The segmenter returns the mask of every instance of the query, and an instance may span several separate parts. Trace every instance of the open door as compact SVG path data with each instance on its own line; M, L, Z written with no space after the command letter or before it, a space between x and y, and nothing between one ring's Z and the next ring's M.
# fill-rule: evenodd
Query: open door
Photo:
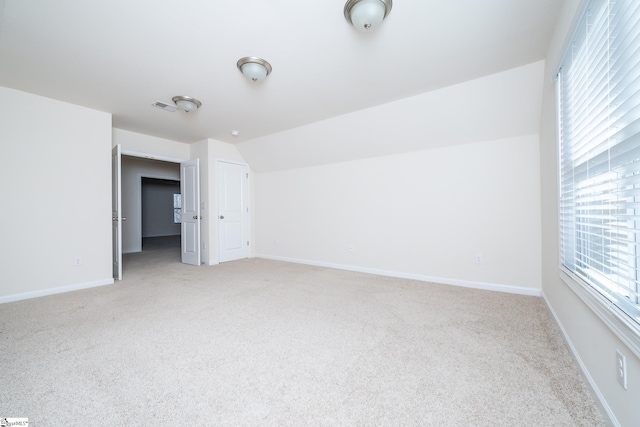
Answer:
M219 246L219 257L220 263L249 257L250 252L249 241L249 204L248 165L218 161L217 165L218 173L218 196Z
M113 276L114 280L122 280L122 223L123 219L121 216L121 147L119 144L112 148L112 237L113 259Z
M200 207L200 200L199 159L186 161L181 163L180 171L182 202L182 228L181 257L183 263L195 265L200 265L201 261L200 240L200 222L201 218Z

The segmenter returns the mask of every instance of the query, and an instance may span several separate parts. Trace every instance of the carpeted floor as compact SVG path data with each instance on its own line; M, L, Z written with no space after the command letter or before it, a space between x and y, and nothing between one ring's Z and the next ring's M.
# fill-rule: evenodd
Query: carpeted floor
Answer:
M1 305L0 323L0 416L27 417L36 426L148 426L171 425L206 426L601 426L605 424L543 301L539 298L461 288L259 259L247 259L211 267L182 265L174 247L126 255L124 280L114 285Z
M176 248L180 249L181 245L181 235L174 235L172 236L144 237L142 240L142 250L144 251L160 249L167 248Z

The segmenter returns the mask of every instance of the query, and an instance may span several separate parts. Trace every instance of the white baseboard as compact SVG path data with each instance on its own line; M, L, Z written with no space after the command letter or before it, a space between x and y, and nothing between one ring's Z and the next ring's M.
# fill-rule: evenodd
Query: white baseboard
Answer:
M384 270L375 269L363 267L338 264L309 260L291 258L261 254L255 254L255 258L261 258L303 264L372 274L384 276L415 280L462 287L502 292L516 294L541 297L541 293L540 289L488 283L467 281L454 279L426 276L424 275Z
M103 280L58 287L40 290L4 296L0 296L0 304L23 300L45 296L68 292L106 285L114 284L113 278Z
M555 320L573 356L581 370L585 379L586 379L600 408L604 411L609 418L607 421L609 421L613 427L620 427L620 424L596 384L582 360L565 329L543 292L542 297Z

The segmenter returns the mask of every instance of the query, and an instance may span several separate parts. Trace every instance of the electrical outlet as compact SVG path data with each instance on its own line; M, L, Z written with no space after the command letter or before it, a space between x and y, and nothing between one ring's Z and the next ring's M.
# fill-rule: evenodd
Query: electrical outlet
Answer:
M475 263L478 264L482 264L483 262L483 258L481 254L476 254L475 257Z
M626 364L626 360L625 356L620 353L620 351L616 350L616 360L617 376L618 382L622 385L625 390L627 389L627 377Z
M354 245L352 244L350 244L348 248L349 251L352 252L355 250Z
M82 265L82 257L80 256L75 256L73 261L75 266L77 267Z

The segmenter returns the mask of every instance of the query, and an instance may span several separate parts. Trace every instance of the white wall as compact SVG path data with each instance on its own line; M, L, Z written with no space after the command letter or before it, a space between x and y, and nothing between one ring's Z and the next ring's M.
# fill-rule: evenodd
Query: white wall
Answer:
M415 152L256 175L257 256L316 263L464 285L492 288L539 295L540 279L539 151L537 134ZM482 254L483 264L475 264L475 254Z
M541 61L471 81L239 144L238 149L256 171L256 255L347 268L448 283L539 295L541 287L540 250L539 129L544 65ZM483 264L475 264L475 254L482 255Z
M567 0L564 5L556 27L556 31L547 56L545 76L541 136L542 248L542 288L545 297L561 326L578 360L595 390L617 425L626 426L637 426L640 422L640 360L624 345L559 277L558 194L558 170L557 161L555 92L553 78L569 36L571 27L580 8L581 0ZM628 390L624 390L617 382L615 353L616 349L620 350L626 355L628 375Z
M1 258L0 302L8 301L86 287L112 283L111 234L111 115L105 113L0 86L0 140L2 144L2 154L0 162L0 179L7 184L3 191L4 206L0 214ZM82 257L82 265L74 266L75 256Z
M140 252L142 248L142 192L141 181L142 177L177 180L180 181L180 174L179 163L167 162L128 156L122 156L122 171L121 175L122 197L122 216L128 219L122 223L122 241L123 253Z
M141 157L153 158L161 160L183 161L190 159L190 145L184 143L119 129L113 127L113 146L120 144L124 153L130 155L137 155Z
M203 219L201 224L202 228L201 232L203 249L203 261L205 264L212 265L218 264L219 260L218 239L218 221L217 160L226 160L239 163L246 163L243 157L234 145L211 139L206 139L192 145L192 155L201 159L201 196L205 202L204 208L202 212ZM253 209L253 194L250 194L250 205ZM251 228L256 228L252 222Z

